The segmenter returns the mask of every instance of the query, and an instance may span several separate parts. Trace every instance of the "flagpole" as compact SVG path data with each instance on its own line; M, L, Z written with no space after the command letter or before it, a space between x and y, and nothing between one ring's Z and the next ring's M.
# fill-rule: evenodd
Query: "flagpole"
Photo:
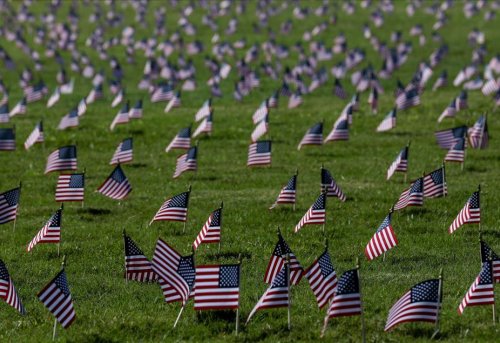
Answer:
M445 164L443 160L442 164L443 174L443 193L445 197L447 194L447 190L446 179Z
M57 244L57 255L59 258L60 254L60 238L59 241ZM62 217L62 210L64 209L64 203L61 203L60 209L61 211L61 217ZM60 222L62 222L62 220L61 219L63 218L61 218L60 217Z
M287 268L286 273L287 271L287 279L288 297L288 329L290 332L291 328L291 303L290 284L290 257L288 253L286 254L285 267Z
M442 289L443 273L443 268L440 269L438 288L438 293L437 306L436 304L437 310L437 314L435 324L435 330L431 337L431 340L434 339L439 332L440 331L439 326L440 322L439 321L439 317L441 306Z
M482 129L480 135L479 144L478 148L481 149L482 144L483 140L484 131L486 127L486 114L485 112L484 119L484 125L482 125Z
M220 254L221 244L221 240L219 237L218 248L218 254ZM219 225L221 228L222 226L222 213L221 211L221 216L219 220L220 220ZM223 207L223 201L221 201L220 208L222 211Z
M15 231L17 219L17 214L19 207L20 198L21 192L22 183L20 180L19 185L19 196L16 211L16 215L14 219L13 227L13 231Z
M183 230L183 234L185 233L187 222L187 213L186 215L186 220L184 221ZM189 196L192 188L190 184L188 190ZM187 209L186 210L187 212Z
M85 178L86 168L84 168L83 171L83 179L84 177L83 183L85 183ZM84 200L82 200L81 208L84 208Z
M362 338L362 342L365 343L366 341L365 323L364 318L363 304L362 297L361 288L361 284L359 272L360 266L359 262L359 258L356 258L356 271L358 279L359 285L360 302L361 314L361 318Z
M184 302L179 312L175 322L173 326L173 328L176 328L176 326L182 314L185 307L185 303Z
M239 303L238 306L236 310L236 314L235 329L235 334L238 335L239 331L239 320L240 322L239 313ZM241 252L238 257L238 266L239 270L238 277L238 286L240 285L241 277Z
M478 190L477 190L479 194L479 201L480 201L480 197L481 187L479 183L478 188ZM480 220L478 224L479 228L479 232L481 232L481 222ZM480 202L478 203L480 204Z
M125 227L122 232L122 235L124 239L124 249L126 252L126 244L125 240L126 234ZM125 265L125 281L127 285L128 283L128 277L126 267Z
M406 154L407 164L408 166L409 149L411 142L411 140L408 140L406 148ZM408 167L407 167L405 172L404 175L404 183L408 182L407 181Z
M293 211L297 210L296 209L296 201L294 201L293 206ZM297 181L298 173L298 169L297 167L295 173L296 179ZM295 192L297 192L296 188L298 187L295 187Z

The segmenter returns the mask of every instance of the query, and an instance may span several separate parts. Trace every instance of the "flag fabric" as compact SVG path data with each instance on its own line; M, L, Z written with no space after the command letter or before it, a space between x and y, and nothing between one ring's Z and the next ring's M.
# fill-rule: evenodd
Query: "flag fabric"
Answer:
M125 278L128 280L133 280L141 282L153 282L157 280L157 274L153 271L153 267L151 262L147 259L142 251L132 239L128 235L124 234L125 258Z
M489 79L489 80L485 82L481 89L482 93L486 96L488 96L495 93L500 89L500 85L498 81L498 80L493 79Z
M103 98L103 89L102 84L99 84L95 86L94 87L89 93L85 99L86 99L86 103L89 104L93 103L97 100L99 100Z
M396 158L390 166L387 171L387 180L389 180L395 172L402 172L406 173L408 168L408 162L409 146L406 146L406 147L402 149Z
M6 266L4 262L0 259L0 298L4 300L7 304L14 308L23 315L26 313L25 309L18 295L13 282L10 276Z
M441 88L447 85L447 79L448 79L446 70L444 70L433 85L432 90L435 91L439 88Z
M16 147L15 142L15 128L0 128L0 151L14 151Z
M179 132L170 143L166 148L165 151L168 152L173 149L184 149L186 150L190 148L191 144L191 127L187 127L180 130Z
M0 106L0 123L5 123L9 122L10 119L9 114L9 107L8 102Z
M195 121L197 122L201 120L210 115L212 111L211 104L211 99L209 99L204 102L204 103L200 108L195 115Z
M372 112L372 113L376 114L377 113L378 105L378 91L376 87L372 87L369 94L368 100L367 100L369 105L370 105Z
M259 138L260 138L268 132L269 120L269 115L266 115L256 126L253 131L251 135L251 141L253 142L257 142Z
M164 293L166 302L182 301L184 305L187 302L195 282L195 272L194 259L193 255L182 256L173 248L160 238L159 238L156 245L152 261L153 269L160 279L160 283L165 283L167 287L163 286L170 292Z
M68 128L78 127L79 123L79 118L77 109L73 109L61 119L58 126L58 130L64 130Z
M195 283L196 287L194 298L194 311L207 310L218 310L239 309L240 283L240 264L233 265L202 265L196 267Z
M78 104L77 108L77 112L79 117L86 113L87 109L87 104L85 98L82 98Z
M81 201L84 201L84 185L85 173L76 173L74 174L60 174L58 180L55 195L55 200L58 202Z
M299 151L303 145L322 145L323 141L323 123L321 122L314 125L309 129L308 129L306 133L300 142L297 148Z
M189 149L186 153L182 155L177 158L176 168L174 173L172 178L176 178L186 171L196 171L197 169L197 146L196 146L189 148Z
M212 212L199 233L192 245L194 250L195 250L202 244L219 243L221 238L222 209L222 205L221 207Z
M464 125L450 129L438 131L435 132L435 136L438 144L441 148L445 149L449 149L454 146L459 139L467 135L468 128Z
M140 98L131 109L130 107L129 114L129 118L132 119L138 119L142 118L143 114L143 106L142 101Z
M466 307L471 306L477 306L494 304L495 300L494 293L494 288L492 268L492 262L488 261L482 263L481 271L472 284L464 297L461 302L458 309L458 313L462 315Z
M123 101L124 97L124 90L122 89L120 89L115 97L112 102L111 107L113 107L113 108L117 106ZM128 110L127 113L128 115Z
M44 137L43 124L41 120L35 127L26 140L24 144L25 149L27 150L35 144L38 143L43 143L44 141Z
M56 104L60 99L61 92L59 87L56 87L53 93L49 98L46 107L49 108L50 108Z
M120 111L117 113L112 122L110 125L110 130L114 130L117 124L118 125L125 124L129 122L129 114L130 110L129 109L129 105L128 100L122 107Z
M464 90L462 90L460 94L455 100L455 106L457 110L458 111L468 108L468 96L466 91Z
M200 124L196 129L192 136L194 138L203 133L210 135L212 132L212 130L213 112L212 111L209 115L204 118Z
M288 102L288 109L292 109L297 107L301 105L302 103L302 94L300 90L298 90L292 94L291 95Z
M39 82L37 85L31 86L28 87L24 89L24 95L28 104L36 101L41 100L47 91L47 89L43 82Z
M483 149L487 147L489 139L487 124L485 115L480 117L472 127L468 129L468 135L470 144L472 148L477 149Z
M447 195L447 187L445 175L445 169L446 168L442 167L424 176L423 180L424 182L424 197L429 198L439 197Z
M121 164L125 163L130 162L133 160L133 140L131 137L123 140L118 146L110 162L110 165Z
M252 117L253 123L256 124L263 120L269 113L268 104L266 99L265 101L263 101L259 107L254 113Z
M47 286L36 295L39 299L49 310L56 318L59 323L65 328L67 328L72 324L75 319L76 315L74 310L73 303L64 269L53 279L49 282Z
M407 322L428 322L435 323L438 318L441 305L442 297L440 293L440 279L433 279L421 282L414 286L399 299L392 307L389 312L386 324L384 331L389 331L399 324Z
M326 169L322 167L321 170L321 192L326 192L327 197L337 197L343 202L345 202L347 197L346 196L338 185L333 177L330 172Z
M480 192L479 190L473 193L452 223L447 231L451 234L463 225L466 224L480 223Z
M286 185L282 188L275 202L269 209L273 209L274 208L279 204L295 204L296 200L296 193L297 173L290 178L290 179Z
M375 233L368 243L365 249L365 255L368 260L372 260L389 250L398 245L398 241L391 224L392 211L386 217L380 225Z
M264 278L264 282L267 284L271 283L273 279L279 272L283 267L285 263L286 255L289 254L290 264L290 280L291 284L296 285L299 283L303 275L303 268L298 260L280 233L278 233L278 241L276 244L270 259L267 266Z
M336 78L334 82L334 86L333 91L334 95L343 100L347 98L347 94L344 89L339 79Z
M452 118L456 116L454 115L458 112L456 106L456 101L454 100L452 100L450 104L447 106L438 119L438 123L439 123L445 118Z
M20 198L20 193L21 189L19 187L2 193L0 193L0 224L4 224L16 219L19 202Z
M51 216L51 217L44 226L30 242L27 247L28 252L32 250L38 243L60 243L61 239L61 226L62 212L62 208L57 210L55 214Z
M304 225L321 224L325 224L326 220L326 200L327 196L325 192L322 192L315 202L304 215L297 225L295 227L294 232L297 233Z
M120 165L118 164L107 179L104 182L96 191L112 199L119 200L125 199L132 190L131 186Z
M343 273L338 282L337 289L333 297L333 299L328 309L324 322L325 328L330 318L359 315L362 313L361 297L359 284L358 269L352 269Z
M27 103L26 98L22 98L12 109L9 113L9 117L13 117L18 114L25 114L27 109Z
M423 176L413 182L409 188L402 192L397 202L394 206L394 210L400 210L405 208L409 206L423 206L423 197L424 189Z
M349 127L348 116L346 116L342 115L342 117L338 119L331 131L325 140L324 143L332 141L341 140L348 140L349 138Z
M187 220L188 206L190 191L188 191L174 196L166 200L158 211L155 215L151 222L158 221L175 221L186 222Z
M490 248L488 244L482 240L480 241L481 247L481 259L482 263L486 262L491 261L492 265L492 270L493 278L496 283L500 283L500 257Z
M379 125L376 130L378 132L383 132L388 131L396 127L396 121L397 109L393 108L385 117L381 123Z
M248 153L247 166L251 166L270 165L271 163L271 141L267 140L263 141L259 141L249 145Z
M412 88L399 95L397 99L396 100L396 106L398 110L405 110L412 107L416 106L420 104L420 97L416 88Z
M169 113L173 108L180 107L181 105L181 98L180 93L181 92L177 91L170 101L169 101L164 110L165 113Z
M58 149L51 153L48 157L45 172L47 174L54 171L75 170L77 169L77 151L75 145L71 145L69 146L65 146Z
M461 137L463 138L458 139L454 146L450 148L446 155L444 159L447 162L455 162L464 163L466 143L465 138L466 137Z
M283 264L283 265L273 278L270 286L259 300L250 313L246 323L250 322L249 321L257 311L264 309L272 308L287 307L289 303L289 290L290 286L289 275L289 264Z
M155 102L168 101L174 96L174 92L171 86L172 85L167 84L166 85L162 85L160 86L152 93L151 98L151 102Z
M334 295L334 294L337 289L338 282L336 273L329 254L326 248L322 255L315 260L310 267L305 270L304 273L315 296L319 309L323 308Z

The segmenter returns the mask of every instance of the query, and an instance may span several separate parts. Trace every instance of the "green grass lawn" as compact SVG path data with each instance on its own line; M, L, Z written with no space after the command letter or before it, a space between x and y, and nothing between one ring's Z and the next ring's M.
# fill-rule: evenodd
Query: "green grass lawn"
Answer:
M337 275L355 266L356 257L362 261L360 271L368 341L425 341L433 334L432 324L404 324L387 334L383 330L387 314L393 303L417 282L437 277L441 267L444 275L440 341L493 341L500 331L492 323L491 307L467 308L463 316L457 314L458 305L480 270L478 225L466 225L450 236L446 230L479 183L481 187L482 235L495 251L500 251L498 191L500 184L498 134L500 126L492 101L477 91L469 92L469 108L437 125L438 116L460 89L450 86L433 93L429 88L422 95L422 106L399 113L397 128L387 133L375 133L378 124L393 105L396 77L408 83L419 62L427 59L440 44L429 39L434 18L421 9L410 19L405 14L406 1L397 1L394 13L385 15L385 25L371 30L378 38L389 42L392 30L400 30L414 46L407 63L389 80L382 80L386 92L380 96L378 115L370 114L366 93L361 95L361 110L355 114L349 141L296 150L297 145L308 128L324 118L327 132L347 102L332 96L332 81L303 98L303 106L289 111L282 97L279 108L270 111L270 134L273 141L272 168L246 168L247 149L253 127L251 117L257 106L281 84L262 76L261 86L239 104L232 99L234 72L220 85L225 96L214 100L214 135L199 139L198 172L172 179L177 152L164 153L164 149L180 128L190 125L197 110L210 95L202 53L194 58L199 89L182 93L182 106L165 115L163 103L150 104L148 93L137 89L146 59L138 50L135 64L126 64L123 46L110 48L110 54L121 59L127 95L131 102L144 97L144 118L109 132L109 125L118 110L110 107L112 97L106 87L106 99L90 105L77 130L56 131L58 120L90 92L91 82L75 74L75 93L64 96L52 109L45 109L46 100L29 105L27 114L13 118L17 133L17 150L12 153L0 152L0 192L24 182L16 228L10 223L0 227L0 258L5 262L28 313L23 317L2 301L0 305L0 341L49 341L52 335L53 317L35 296L61 268L55 245L39 245L29 254L25 246L59 206L54 200L57 174L43 175L48 154L63 144L77 144L79 170L87 169L85 205L67 203L63 212L61 253L67 256L66 272L78 318L68 330L57 328L60 341L254 341L287 342L319 340L325 311L319 311L306 279L292 289L292 329L288 332L286 308L258 312L247 326L242 325L240 336L234 336L234 313L195 313L190 302L176 329L172 328L181 304L165 304L158 284L125 283L122 229L130 235L150 259L159 236L185 255L190 252L192 243L212 210L224 201L221 255L216 245L199 247L195 263L234 263L242 253L241 303L240 316L242 324L266 288L262 277L275 244L277 226L304 267L308 267L322 252L326 236ZM407 209L394 214L392 223L400 244L383 259L367 262L363 254L365 245L406 186L401 174L386 182L386 170L401 148L411 139L408 179L416 178L439 167L446 152L436 145L433 131L463 124L471 125L482 114L487 112L491 143L487 150L468 150L463 172L458 164L447 167L448 197L426 200L422 208ZM464 17L460 1L448 12L449 21L440 32L451 51L435 69L430 86L444 68L449 72L450 83L459 70L470 62L471 52L465 37L475 26L485 33L488 50L487 62L498 50L498 19L485 23L481 14L468 20ZM132 135L134 142L134 163L122 166L134 189L129 197L119 203L94 192L111 172L110 160L119 141ZM344 203L329 197L325 235L319 226L307 226L294 235L293 228L318 195L321 165L330 170L349 199ZM362 35L361 25L368 20L371 10L358 8L351 17L338 7L338 22L316 37L329 46L340 31L345 33L350 48L363 47L368 55L361 67L371 62L377 69L382 61ZM186 190L192 184L187 227L183 233L182 223L160 222L147 226L165 198ZM291 35L279 35L279 24L292 16L292 6L269 21L280 43L292 45L324 18L311 15L302 21L295 19ZM230 17L217 18L222 39L232 41L246 36L248 44L265 42L267 33L254 34L250 26L255 20L255 2L250 2L246 15L239 15L238 33L230 37L223 34ZM359 317L332 319L324 341L361 341ZM284 206L268 212L279 191L298 167L297 211ZM109 65L83 44L96 25L85 22L92 11L90 6L80 6L81 17L79 42L97 67L109 71ZM44 150L39 144L26 152L21 144L42 117L44 121L46 141ZM198 26L198 34L184 39L204 41L206 51L210 51L212 31L201 25L202 11L198 8L189 19ZM21 98L17 72L1 68L0 74L10 89L11 107ZM57 67L53 60L44 59L44 71L38 74L53 92ZM0 43L15 60L19 69L31 63L23 53L2 37ZM181 7L167 7L167 24L169 36L175 30ZM422 23L428 44L420 48L418 39L407 35L412 25ZM134 11L120 2L116 5L132 23ZM159 2L153 2L147 13L152 28ZM30 9L38 15L46 10L46 2L36 2ZM153 30L137 27L137 39L153 35ZM336 55L332 61L319 63L329 69L344 57ZM32 44L33 32L26 30L29 43L42 53L43 47ZM58 13L58 20L65 20L69 2ZM295 51L283 64L293 66L297 59ZM347 77L342 82L351 95L354 91ZM109 28L107 37L118 34L122 28ZM303 4L316 8L321 1L310 1ZM232 64L246 52L240 49ZM62 53L69 63L69 52ZM175 64L177 52L171 58Z

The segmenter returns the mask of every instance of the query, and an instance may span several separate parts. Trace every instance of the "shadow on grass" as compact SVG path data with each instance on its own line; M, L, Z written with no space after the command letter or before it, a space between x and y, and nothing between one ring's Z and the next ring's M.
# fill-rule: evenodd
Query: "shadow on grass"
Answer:
M77 209L77 213L82 214L101 215L106 215L111 213L111 210L107 209L97 208L93 208L89 207L87 208L83 208Z
M144 134L144 130L140 129L133 129L135 130L130 130L129 133L133 135L142 135Z
M482 167L478 167L474 165L466 165L465 170L468 171L473 172L484 173L488 171L487 169Z
M134 168L140 168L147 167L147 164L143 163L131 163L133 164L128 164L129 167Z

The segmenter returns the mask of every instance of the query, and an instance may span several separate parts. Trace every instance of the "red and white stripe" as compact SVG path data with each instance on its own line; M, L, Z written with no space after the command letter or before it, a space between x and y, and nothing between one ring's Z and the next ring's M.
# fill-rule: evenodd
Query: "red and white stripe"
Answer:
M392 227L390 224L382 230L376 232L367 245L365 249L365 255L368 260L372 260L380 255L396 246L398 242Z
M196 274L195 279L196 291L194 297L194 311L207 310L214 310L237 309L239 306L239 287L220 287L221 270L220 265L204 265L196 267Z

